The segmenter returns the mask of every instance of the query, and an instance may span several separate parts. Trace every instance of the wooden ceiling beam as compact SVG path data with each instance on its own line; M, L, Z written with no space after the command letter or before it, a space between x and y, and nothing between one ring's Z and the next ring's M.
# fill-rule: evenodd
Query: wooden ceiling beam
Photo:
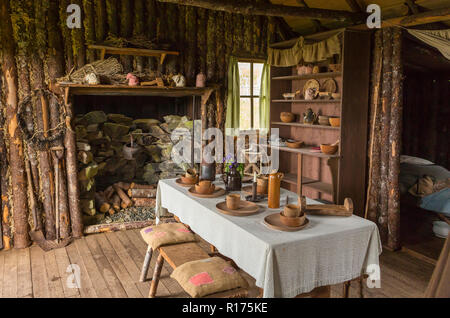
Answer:
M158 0L159 2L163 2L175 4L193 6L211 10L223 11L232 13L248 15L255 15L297 18L310 18L331 20L344 21L351 21L356 22L365 20L366 14L364 13L358 13L340 10L333 10L312 8L278 5L269 3L241 1L237 0Z
M317 32L320 32L324 30L327 30L327 28L326 28L321 24L320 20L316 19L313 19L311 20L315 27ZM297 3L307 8L309 8L309 7L305 0L297 0Z

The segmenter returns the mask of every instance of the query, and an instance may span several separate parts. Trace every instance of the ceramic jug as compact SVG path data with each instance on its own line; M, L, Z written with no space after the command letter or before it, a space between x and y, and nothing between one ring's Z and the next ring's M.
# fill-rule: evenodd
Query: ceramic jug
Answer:
M231 167L230 171L226 173L223 174L223 180L226 186L226 190L229 191L241 191L242 185L242 181L240 173L237 171L236 167Z
M283 173L279 172L274 172L269 175L268 196L268 208L275 209L280 207L280 196L281 180L283 179L284 175Z

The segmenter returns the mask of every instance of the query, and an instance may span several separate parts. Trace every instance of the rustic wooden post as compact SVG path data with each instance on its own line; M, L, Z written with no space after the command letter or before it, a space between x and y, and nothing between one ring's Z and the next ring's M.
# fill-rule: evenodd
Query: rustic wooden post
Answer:
M1 201L1 211L0 215L1 229L2 231L0 241L2 241L2 248L6 250L11 249L11 234L10 221L11 211L8 191L9 187L9 177L8 168L9 164L8 159L8 155L5 140L6 136L4 132L5 125L3 125L4 121L3 110L6 105L1 104L0 121L2 125L0 131L0 179Z
M77 163L76 140L75 132L72 127L72 122L74 115L72 104L70 102L65 104L66 110L66 117L65 121L66 125L66 131L64 141L64 145L66 149L66 165L67 177L68 195L70 211L70 217L72 229L72 236L78 238L83 236L83 226L80 206L79 205L79 198L80 194L77 176ZM67 101L69 92L67 87L66 89L65 94L65 101Z
M107 27L106 22L106 5L105 1L101 0L94 0L95 16L95 38L97 43L100 43L105 39Z
M95 10L93 0L83 0L84 19L83 19L85 31L84 37L85 35L86 44L94 44L96 40L95 27L95 21L96 17L95 14ZM86 50L86 59L88 63L93 63L96 59L96 51L92 50Z
M390 149L389 168L389 188L388 211L388 237L387 244L389 248L396 250L400 248L400 202L399 183L400 161L400 157L402 134L402 99L403 73L401 51L402 53L402 32L400 28L393 28L393 39L392 43L393 47L392 64L392 88L390 125L389 140Z
M206 9L199 8L197 11L197 52L199 63L198 61L199 66L198 71L206 75L206 55L207 43L206 39L207 25L207 17L208 17Z
M132 34L132 25L133 27L132 20L132 2L128 0L120 0L120 36L124 38L129 38ZM132 60L134 59L130 56L120 56L120 60L123 66L125 72L131 72L133 69Z
M383 30L383 72L382 93L381 106L382 104L381 123L381 140L380 138L381 148L380 173L381 177L380 190L380 217L378 218L379 222L380 235L383 242L387 242L388 228L388 203L389 191L388 187L389 183L388 175L389 163L389 154L390 150L389 139L390 119L392 74L392 28L387 28Z
M59 15L60 19L59 23L63 40L63 44L65 56L65 72L68 74L74 65L74 59L72 45L71 29L67 28L67 14L66 10L70 0L60 0Z
M18 127L17 109L18 105L17 90L17 73L14 56L15 51L12 26L10 18L9 0L0 2L0 31L2 47L2 70L5 79L6 93L6 129L9 142L9 158L11 178L14 226L15 227L14 244L14 248L26 248L30 243L30 239L28 233L29 229L28 218L28 213L24 159L24 152L21 133Z
M370 142L369 147L369 171L368 186L365 217L377 224L379 198L380 180L380 158L381 154L380 149L381 145L380 141L381 109L380 97L381 87L382 63L382 30L375 31L375 36L373 60L371 86L371 95L370 106L371 108L369 138Z
M186 31L187 47L185 51L186 53L185 70L185 74L188 86L194 86L195 81L196 69L196 58L197 36L197 18L195 9L192 7L186 7Z
M215 82L216 78L216 46L215 48L216 40L216 31L215 33L216 23L215 18L217 13L213 11L208 11L207 32L207 53L206 57L207 69L206 67L207 72L206 74L208 82Z
M144 16L145 13L144 8L144 1L142 0L135 0L134 5L134 16L133 21L134 19L133 35L137 37L143 37L144 31L144 25L145 21ZM136 58L135 56L136 70L139 72L143 72L145 63L144 64L145 58L141 56L137 56Z
M85 65L86 57L85 38L83 26L82 24L82 28L74 28L71 30L72 38L72 43L73 53L75 65L79 68L80 68ZM77 4L82 10L83 7L81 1L82 0L71 0L73 4ZM84 12L82 12L83 16Z

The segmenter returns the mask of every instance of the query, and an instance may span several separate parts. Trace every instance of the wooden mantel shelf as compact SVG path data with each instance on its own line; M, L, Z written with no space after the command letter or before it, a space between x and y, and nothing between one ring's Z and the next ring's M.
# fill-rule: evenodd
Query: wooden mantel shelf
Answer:
M167 55L179 55L179 51L155 50L151 49L129 48L122 48L114 47L99 45L87 45L88 49L93 49L101 51L101 59L104 59L105 54L128 55L137 56L141 56L158 57L160 60L160 64L163 64L164 60Z
M58 86L63 89L68 88L72 95L100 95L109 96L151 96L174 97L202 96L210 94L215 89L211 87L198 88L196 87L159 87L139 86L117 85L90 85L67 83L58 83Z

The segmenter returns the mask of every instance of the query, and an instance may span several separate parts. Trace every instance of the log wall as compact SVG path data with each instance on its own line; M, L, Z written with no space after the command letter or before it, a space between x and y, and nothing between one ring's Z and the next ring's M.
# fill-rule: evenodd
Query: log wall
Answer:
M154 58L130 57L120 57L126 71L141 71L146 68L168 73L180 72L186 76L188 86L195 86L195 77L200 71L207 75L207 85L220 84L222 89L212 97L216 105L209 108L212 125L223 128L226 108L225 102L226 76L229 55L233 54L244 57L263 57L267 50L268 41L277 41L273 19L254 17L163 3L153 0L27 0L21 1L3 0L0 6L0 77L2 85L0 90L1 112L0 148L1 160L0 176L2 205L1 210L1 241L0 248L25 247L31 243L28 233L30 227L42 229L47 239L70 236L79 237L82 232L81 216L77 203L73 174L76 170L74 166L74 139L70 124L73 109L64 107L53 93L63 94L54 90L54 81L59 77L98 58L98 52L87 50L85 44L103 42L109 34L123 37L144 36L148 39L172 44L173 48L182 51L179 57L168 57L162 67ZM67 15L66 8L71 3L79 5L82 12L81 28L69 29L66 24ZM54 141L45 143L39 147L27 141L26 135L38 134L50 140L61 126L65 127L65 135ZM33 192L38 200L36 220L31 214L27 198ZM18 109L22 104L25 110L19 110L24 123L19 126L17 115ZM26 181L28 170L32 181L28 190ZM55 213L57 207L60 211L57 223ZM29 160L31 169L24 169ZM55 190L60 195L56 201ZM64 150L54 151L62 146ZM54 226L59 222L59 230ZM54 175L58 175L57 183Z

